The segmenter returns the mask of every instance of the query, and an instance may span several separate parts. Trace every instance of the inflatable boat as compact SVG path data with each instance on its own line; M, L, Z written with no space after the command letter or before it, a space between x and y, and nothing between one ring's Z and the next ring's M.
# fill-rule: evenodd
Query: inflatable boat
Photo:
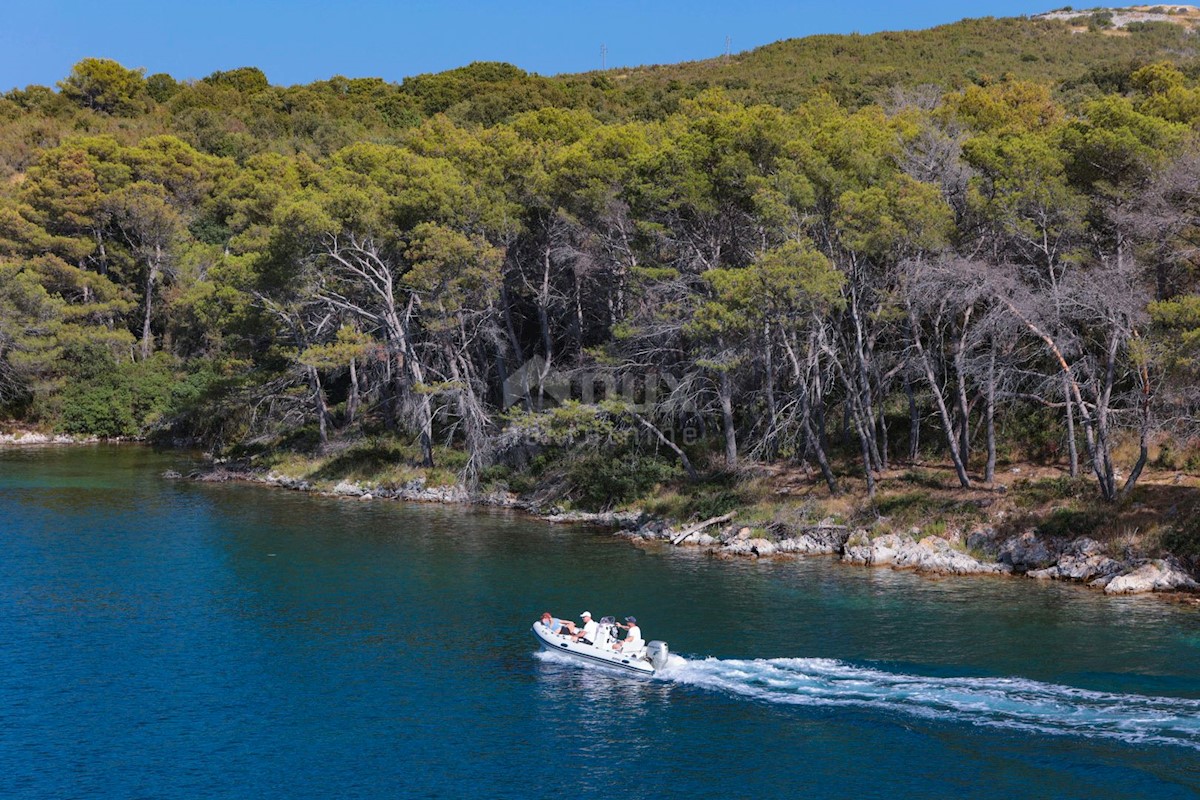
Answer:
M545 650L560 653L585 663L594 664L649 677L668 664L669 650L665 641L652 641L636 651L625 652L615 649L614 620L610 617L605 617L600 622L598 640L591 644L580 641L573 641L571 636L551 631L537 621L532 627L532 633Z

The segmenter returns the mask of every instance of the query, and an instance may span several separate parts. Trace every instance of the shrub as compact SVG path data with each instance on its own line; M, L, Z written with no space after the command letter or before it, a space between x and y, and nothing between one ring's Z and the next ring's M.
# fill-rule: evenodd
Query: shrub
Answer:
M606 509L635 500L645 495L657 484L678 477L678 468L652 456L626 452L614 454L610 452L596 451L574 458L569 465L567 476L574 490L574 495L582 507L593 509Z
M169 357L161 354L145 361L116 363L106 352L91 348L76 355L78 361L62 394L59 427L69 433L94 435L104 437L139 436L158 423L168 404L174 380Z
M1164 532L1161 537L1160 544L1164 550L1174 555L1193 561L1200 560L1200 517L1192 517Z
M922 538L929 536L944 536L948 528L946 520L938 520L928 524L923 527L921 532Z
M1089 495L1089 482L1085 479L1062 476L1035 480L1019 479L1013 483L1013 493L1018 506L1028 507L1054 501L1080 498Z

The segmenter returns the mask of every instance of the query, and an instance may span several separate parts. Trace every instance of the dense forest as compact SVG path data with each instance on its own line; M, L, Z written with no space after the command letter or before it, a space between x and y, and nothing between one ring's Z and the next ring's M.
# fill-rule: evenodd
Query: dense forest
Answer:
M1114 37L1043 20L975 20L924 32L797 40L711 63L545 78L502 64L480 64L400 82L337 77L307 86L273 87L259 69L243 68L182 82L101 59L84 59L55 87L29 86L0 96L0 419L70 432L198 444L218 453L269 447L319 452L362 437L386 438L416 466L446 470L468 484L524 473L559 476L561 493L603 507L667 481L686 481L752 464L804 465L829 492L875 492L876 478L897 463L944 460L961 487L990 483L1003 460L1041 460L1088 477L1106 502L1128 497L1149 461L1186 467L1200 400L1200 93L1194 34L1171 24L1148 24Z

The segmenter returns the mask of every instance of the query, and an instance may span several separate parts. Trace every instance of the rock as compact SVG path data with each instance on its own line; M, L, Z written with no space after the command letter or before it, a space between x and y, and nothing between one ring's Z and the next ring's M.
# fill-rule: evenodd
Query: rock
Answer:
M971 532L967 535L965 543L967 548L970 550L981 552L993 557L998 553L999 549L996 539L996 532L991 528L983 528Z
M893 559L894 567L909 567L927 572L961 575L974 574L996 574L1009 572L1011 567L993 562L982 562L970 555L955 549L950 541L940 536L928 536L914 544L904 544L897 552Z
M737 531L736 538L740 540L749 540L752 534L752 529L748 527L742 527Z
M997 555L997 562L1009 565L1015 572L1026 572L1051 566L1057 559L1059 551L1054 548L1053 544L1043 540L1033 531L1027 531L1018 536L1009 538L1001 546Z
M777 544L777 549L782 552L806 554L832 554L842 552L846 542L850 535L849 529L844 526L834 525L831 521L827 524L823 522L820 526L805 529L795 536L781 540Z
M639 527L635 524L640 518L639 512L594 512L578 511L560 512L542 517L547 521L557 523L587 523L601 525L609 525L632 531L637 536L645 538L656 538L656 533L651 526ZM423 495L434 495L453 498L445 502L453 502L466 490L460 486L433 488L422 491Z
M1103 545L1092 539L1086 537L1072 541L1066 548L1055 566L1041 572L1055 571L1054 578L1082 581L1091 581L1099 578L1113 575L1122 571L1126 565L1109 557L1103 553Z
M710 535L702 532L698 537L695 538L695 543L699 546L710 546L716 543L718 540Z
M162 473L161 478L169 480L177 480L183 477L178 471L172 470L167 470Z
M367 492L359 496L359 500L370 500L374 499L371 493Z
M339 496L348 496L359 497L365 493L363 489L357 485L346 481L341 481L333 488L332 493Z
M1131 594L1162 591L1200 591L1200 585L1174 559L1159 559L1147 562L1128 572L1113 577L1103 586L1106 594Z
M756 537L757 538L736 539L723 547L722 550L728 554L735 555L767 556L775 553L777 549L774 543L764 538Z
M843 561L855 564L865 564L870 563L870 556L872 543L869 534L863 528L852 532L843 545Z
M955 549L949 540L936 536L928 536L918 541L906 534L885 534L870 541L865 532L857 532L847 540L842 560L848 563L870 565L890 565L896 568L910 568L925 572L962 575L971 574L1002 574L1011 571L1010 566L993 562L982 562L970 555Z
M764 538L754 538L747 541L751 548L751 552L759 556L766 556L774 554L776 550L775 544L769 540Z
M883 565L892 563L898 550L907 543L912 543L911 536L896 534L884 534L874 539L870 538L866 531L857 531L847 540L843 555L843 561L854 564L869 565Z

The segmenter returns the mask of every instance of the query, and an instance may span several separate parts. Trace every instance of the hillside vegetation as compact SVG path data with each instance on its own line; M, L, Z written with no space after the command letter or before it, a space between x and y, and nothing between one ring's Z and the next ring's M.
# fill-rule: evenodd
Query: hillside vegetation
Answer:
M535 493L547 503L609 508L655 495L682 515L702 515L796 485L828 495L822 514L848 493L873 514L927 516L956 505L905 504L905 482L936 482L938 493L993 488L1006 465L1033 462L1066 475L1069 501L1093 519L1147 503L1146 470L1180 488L1140 527L1161 530L1179 553L1200 548L1192 527L1199 338L1200 96L1191 28L1166 22L1121 23L1089 11L1082 20L971 20L922 32L799 39L713 62L544 79L504 64L479 64L395 83L338 77L306 86L276 87L250 66L183 83L100 59L82 60L56 88L29 86L0 97L0 408L9 423L106 436L145 436L277 464L295 455L330 477L370 469L392 481L449 481Z

